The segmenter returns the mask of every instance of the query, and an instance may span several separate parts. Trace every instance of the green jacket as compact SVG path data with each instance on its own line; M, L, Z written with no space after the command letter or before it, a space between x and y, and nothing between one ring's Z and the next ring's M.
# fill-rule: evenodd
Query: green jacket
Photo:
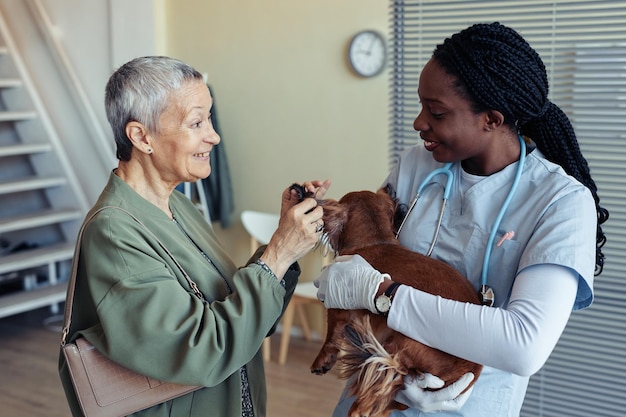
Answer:
M85 229L80 254L69 341L82 334L99 350L113 360L132 370L159 380L207 387L133 415L140 416L241 416L241 385L240 368L246 364L255 416L264 417L266 412L266 393L263 361L260 349L263 339L272 332L279 320L293 292L299 273L299 267L295 263L285 277L285 287L255 263L238 269L219 244L212 229L195 206L182 194L175 190L170 199L170 206L176 221L172 221L158 208L140 196L113 173L92 211L104 206L119 206L134 214L158 237L196 283L206 299L205 303L196 297L177 266L146 229L121 210L109 208L98 213ZM82 416L71 383L64 359L60 354L59 372L73 416ZM202 255L200 248L208 257L214 266Z

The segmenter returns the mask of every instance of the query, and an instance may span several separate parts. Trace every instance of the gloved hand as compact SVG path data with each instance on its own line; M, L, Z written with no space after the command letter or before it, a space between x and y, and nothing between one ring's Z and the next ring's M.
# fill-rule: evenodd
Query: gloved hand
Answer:
M318 289L317 296L319 300L323 302L326 308L349 309L367 309L377 315L374 299L380 285L385 278L389 278L389 274L383 274L376 270L363 258L359 255L344 255L336 258L334 263L325 267L314 283Z
M457 381L445 388L435 391L427 391L426 388L436 389L441 387L445 384L441 379L433 375L427 373L421 378L417 378L405 377L405 388L396 394L395 400L410 407L426 413L438 411L454 411L458 410L465 404L471 393L473 387L461 394L474 379L474 374L470 372L464 375Z

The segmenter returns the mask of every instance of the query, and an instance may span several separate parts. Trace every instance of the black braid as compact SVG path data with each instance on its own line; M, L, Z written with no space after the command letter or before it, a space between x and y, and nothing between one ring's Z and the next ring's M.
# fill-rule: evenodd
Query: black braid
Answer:
M604 255L601 250L607 240L601 226L608 219L609 211L600 206L600 200L586 160L580 150L572 124L563 111L548 99L548 80L544 64L537 53L522 36L512 29L496 22L491 24L476 24L454 35L435 48L433 56L446 72L457 78L457 87L460 94L471 102L476 113L493 108L503 114L507 125L533 140L538 148L547 159L559 165L570 175L577 179L591 191L596 204L597 218L596 249L596 275L601 274L604 264Z
M601 250L606 242L606 237L602 229L601 225L607 221L609 216L608 210L600 206L600 199L597 193L597 186L592 178L587 161L582 154L572 126L568 118L560 108L552 103L550 103L544 114L540 117L521 126L520 133L532 138L538 147L548 160L558 164L570 175L578 180L590 190L595 201L598 219L596 237L596 275L601 274L604 263L604 255ZM549 138L558 138L561 140L554 140Z

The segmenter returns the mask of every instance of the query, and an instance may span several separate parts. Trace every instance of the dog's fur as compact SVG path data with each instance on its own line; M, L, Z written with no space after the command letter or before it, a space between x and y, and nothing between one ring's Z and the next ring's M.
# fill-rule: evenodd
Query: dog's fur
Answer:
M422 344L388 328L385 316L373 314L366 310L348 310L328 309L326 341L311 367L313 373L324 374L337 363L340 376L351 380L350 393L357 398L349 412L349 416L387 416L395 409L406 409L404 405L394 401L395 394L404 388L404 376L408 375L418 377L424 373L430 373L442 379L446 386L456 381L467 372L474 372L474 384L483 366L456 357ZM393 197L393 191L388 187L377 192L363 191L349 193L339 200L318 200L324 209L324 231L327 242L338 255L359 254L380 272L390 274L393 280L442 297L471 303L480 304L478 293L468 281L449 265L404 248L395 237L397 212L397 205Z

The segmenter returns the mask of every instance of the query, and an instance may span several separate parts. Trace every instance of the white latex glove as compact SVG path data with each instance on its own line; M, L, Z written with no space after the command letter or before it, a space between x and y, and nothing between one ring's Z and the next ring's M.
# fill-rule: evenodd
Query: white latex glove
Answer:
M375 307L375 297L379 287L385 278L389 278L389 274L383 274L376 270L363 258L359 255L344 255L336 258L334 263L325 267L313 284L318 288L317 296L319 300L323 302L326 308L349 309L367 309L374 314L378 313Z
M435 391L428 391L426 388L436 389L441 387L445 384L441 379L433 375L427 373L421 378L412 379L411 377L405 377L405 388L396 394L395 400L410 407L426 413L438 411L454 411L458 410L465 404L471 393L473 387L461 394L474 379L474 374L470 372L465 374L457 381L445 388Z

